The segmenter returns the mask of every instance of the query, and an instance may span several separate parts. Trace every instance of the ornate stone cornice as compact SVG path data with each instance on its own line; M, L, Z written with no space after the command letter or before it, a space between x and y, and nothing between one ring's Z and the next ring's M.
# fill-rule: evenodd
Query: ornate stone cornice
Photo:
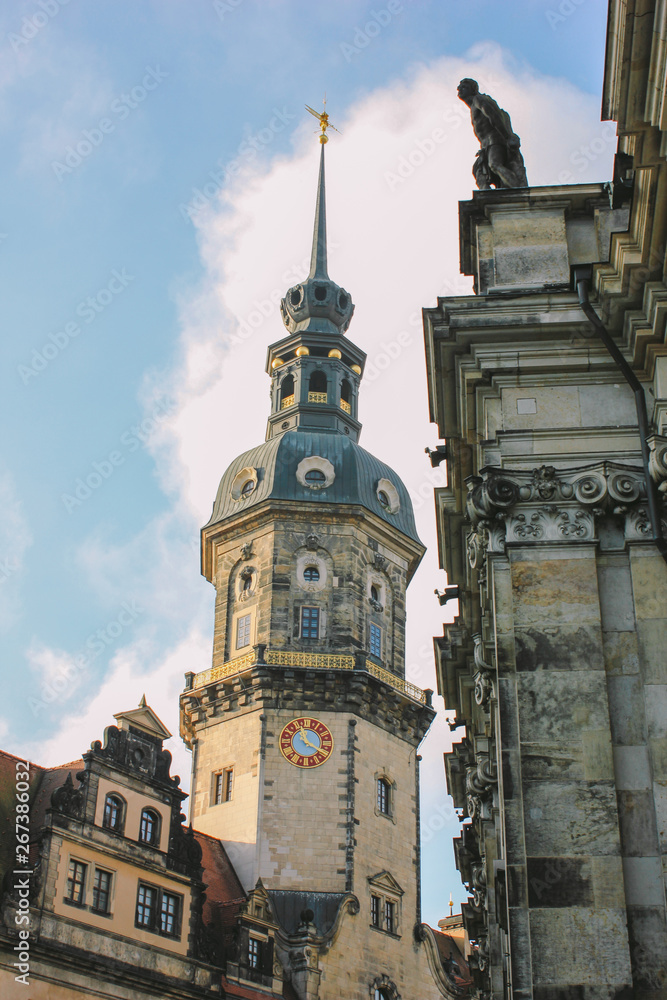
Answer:
M596 541L596 518L612 514L624 516L625 540L644 540L651 536L645 504L646 484L641 469L613 462L601 462L590 466L566 469L544 466L530 470L509 470L492 467L483 468L480 475L466 478L468 491L466 511L474 530L467 537L468 560L473 569L481 569L488 553L503 552L507 543L523 544L553 542ZM667 440L658 436L652 436L652 473L656 481L667 481Z

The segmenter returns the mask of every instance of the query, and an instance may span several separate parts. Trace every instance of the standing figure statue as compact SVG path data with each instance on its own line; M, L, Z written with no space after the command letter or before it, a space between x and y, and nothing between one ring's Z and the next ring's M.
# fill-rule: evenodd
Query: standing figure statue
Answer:
M528 186L524 162L520 150L520 139L512 130L510 117L490 96L480 93L478 84L474 79L464 78L459 84L457 92L460 99L470 108L472 125L481 147L478 152L472 171L478 188L484 190L493 186L497 188L515 188Z

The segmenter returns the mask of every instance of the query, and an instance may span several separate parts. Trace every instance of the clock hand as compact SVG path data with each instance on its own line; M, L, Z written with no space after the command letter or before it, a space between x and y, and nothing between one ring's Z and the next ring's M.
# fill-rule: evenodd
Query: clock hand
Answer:
M307 746L314 749L319 749L314 743L310 742L308 738L305 735L306 730L302 728L299 731L301 738L305 744Z

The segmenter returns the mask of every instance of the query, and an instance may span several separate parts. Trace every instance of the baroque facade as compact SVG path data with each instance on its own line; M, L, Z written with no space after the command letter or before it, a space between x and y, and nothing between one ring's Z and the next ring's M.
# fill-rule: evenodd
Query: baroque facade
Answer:
M474 947L471 962L480 996L529 1000L600 1000L667 997L667 928L665 898L667 839L667 508L667 374L665 241L667 236L666 5L611 0L602 117L618 122L619 146L612 183L481 191L460 205L461 271L474 277L474 296L442 298L424 317L431 415L444 442L430 459L447 462L448 485L435 493L440 554L450 585L442 599L458 596L460 614L435 642L438 685L460 739L446 756L447 785L465 824L455 842L456 864L471 896L462 915Z
M359 446L358 391L366 356L345 336L354 310L350 295L329 278L327 268L323 132L311 265L307 280L289 289L280 307L288 335L267 350L272 402L265 442L235 459L222 477L210 520L202 531L202 571L216 589L212 666L188 675L180 703L181 735L193 753L189 827L181 810L185 797L162 742L171 735L143 700L138 709L122 713L80 760L49 770L6 756L2 758L6 804L13 806L12 778L20 777L22 801L30 802L30 827L4 859L5 878L0 936L0 973L3 997L24 996L23 961L34 1000L68 1000L75 997L285 997L289 1000L433 1000L466 997L471 986L463 928L454 920L435 930L421 921L420 885L419 746L434 717L430 694L405 680L405 591L423 555L408 491L394 471ZM29 894L16 879L14 856L31 858Z

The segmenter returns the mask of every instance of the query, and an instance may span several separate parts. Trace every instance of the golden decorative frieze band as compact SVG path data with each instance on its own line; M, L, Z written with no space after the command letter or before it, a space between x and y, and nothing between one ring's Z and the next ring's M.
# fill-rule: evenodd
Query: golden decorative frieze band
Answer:
M355 657L350 655L326 654L289 650L266 650L261 662L268 665L312 669L353 671L355 667ZM254 651L194 675L192 689L197 689L236 675L258 664L258 654ZM365 660L365 668L371 675L397 690L413 700L424 704L427 700L425 692L417 686L394 674L370 660Z

